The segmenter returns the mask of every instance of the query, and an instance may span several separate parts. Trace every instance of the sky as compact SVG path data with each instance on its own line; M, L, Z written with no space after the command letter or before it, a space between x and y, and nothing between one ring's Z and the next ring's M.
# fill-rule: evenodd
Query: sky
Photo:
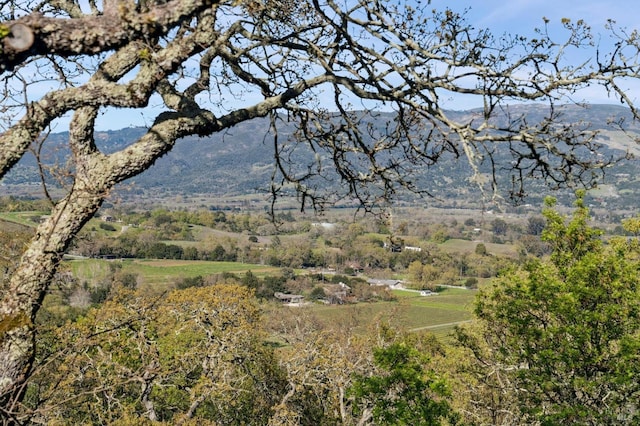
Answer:
M592 26L595 30L603 28L609 18L614 19L619 25L631 28L640 26L640 3L636 0L525 0L464 0L432 0L432 5L438 7L447 6L455 10L464 10L466 6L470 8L468 16L470 22L479 27L489 28L494 32L527 33L537 26L542 26L544 16L550 20L551 25L559 25L561 18L568 18L574 21L582 19Z
M629 28L640 28L640 0L611 0L607 1L585 0L431 0L430 8L444 9L448 7L456 11L468 10L466 16L471 25L479 29L488 28L496 35L504 33L519 34L533 36L534 28L543 26L543 17L549 19L549 27L552 33L562 34L561 18L568 18L575 22L581 18L589 24L596 33L603 30L608 18L615 20L618 25ZM104 112L97 122L98 130L115 129L129 126L150 125L153 116L146 117L136 111L121 110ZM618 102L607 97L604 92L586 89L581 95L584 100L596 103ZM453 109L466 109L480 106L470 104L463 98L448 99L445 107ZM640 82L630 84L629 90L638 93L633 99L640 99ZM58 131L64 130L66 119L59 121L63 128L57 128ZM424 0L409 0L417 3Z
M535 29L544 27L544 19L548 20L547 29L556 40L564 40L567 34L561 22L564 17L574 22L583 19L592 29L594 34L601 34L593 40L605 48L611 45L610 40L606 33L605 27L609 19L615 21L616 25L629 30L640 29L640 0L632 0L500 0L431 0L431 7L440 8L448 7L459 12L466 11L466 18L470 24L479 29L487 28L495 35L500 35L505 33L529 36L535 36ZM576 100L594 103L619 103L618 99L613 99L601 88L591 87L582 90ZM468 109L482 106L468 103L468 99L461 97L449 100L445 107L453 109ZM626 87L630 93L637 93L633 98L640 103L640 81L632 81Z

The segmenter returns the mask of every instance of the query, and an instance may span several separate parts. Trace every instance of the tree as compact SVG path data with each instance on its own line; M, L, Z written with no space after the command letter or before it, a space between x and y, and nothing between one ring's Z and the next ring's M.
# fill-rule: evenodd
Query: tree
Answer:
M565 56L574 48L590 47L591 33L586 23L563 21L568 38L560 43L550 40L543 28L535 38L494 37L487 31L477 31L457 13L379 1L356 1L348 7L329 1L211 0L125 1L88 2L88 6L72 0L38 2L9 0L0 30L0 70L5 84L0 100L6 124L0 139L0 179L13 168L32 146L39 159L52 123L70 113L68 151L59 163L70 166L55 173L65 192L54 200L46 184L43 188L52 201L51 216L39 226L0 299L0 394L3 402L19 401L34 355L34 320L50 282L70 242L118 184L144 171L173 147L176 140L189 135L210 135L256 117L270 117L275 153L272 195L279 196L290 181L296 189L303 207L354 196L366 206L381 205L401 187L419 192L410 176L416 167L433 165L443 156L464 154L477 174L483 161L493 167L493 143L505 143L513 157L515 193L523 193L519 183L530 177L544 177L558 184L567 181L591 181L608 163L579 153L596 150L595 133L581 126L555 126L560 111L554 106L586 84L600 84L624 102L630 101L618 83L620 78L638 76L638 39L612 28L611 35L618 43L615 50L592 55L598 59L580 66L566 65ZM126 108L155 114L143 135L117 152L103 150L94 134L97 116L111 108ZM443 109L438 100L458 93L478 96L485 107L480 115L461 119ZM531 122L511 113L506 123L495 115L510 100L535 100L548 106L541 121ZM337 177L343 181L344 193L322 194L322 180ZM386 123L375 114L375 107L393 108L395 115ZM356 111L351 102L361 99L367 111ZM293 125L297 129L284 135L277 129ZM161 111L145 109L149 104L162 104ZM306 157L300 153L305 146L313 155ZM51 83L41 97L43 82Z
M411 282L413 288L422 288L425 280L423 274L423 265L421 261L417 260L411 263L407 268L407 273Z
M317 300L322 299L327 296L323 288L319 286L315 286L312 290L309 295L310 300Z
M539 237L531 235L522 235L518 241L521 246L520 250L522 255L531 255L535 256L540 257L549 252L548 247L545 243L541 241Z
M347 394L355 374L364 374L372 368L370 357L371 348L379 338L376 334L370 331L366 333L354 332L360 326L365 326L357 315L341 321L334 321L324 326L318 319L310 316L311 312L294 312L286 310L273 317L272 333L288 345L279 352L279 367L286 371L287 381L286 391L279 402L274 408L273 425L322 424L366 424L352 414L352 401Z
M482 243L478 243L475 248L475 254L482 256L486 256L488 253L486 246Z
M446 382L432 371L424 368L428 361L428 357L412 345L412 340L408 339L385 346L373 349L374 364L379 368L379 373L357 378L350 389L358 405L370 405L371 416L377 424L429 425L448 424L455 424L455 416L446 399L449 394Z
M599 237L600 233L588 226L589 213L579 193L575 212L569 221L552 209L553 203L549 203L544 213L548 223L542 236L553 248L550 261L532 260L520 269L507 272L491 290L481 292L474 310L484 328L478 335L461 331L459 341L472 352L484 372L475 376L488 389L503 387L493 394L492 400L497 401L496 395L510 393L518 402L519 411L516 416L525 424L636 424L638 420L637 402L640 391L638 352L640 345L640 285L637 240L615 239L606 247ZM500 398L513 408L510 398Z
M541 234L544 229L546 225L545 219L541 217L529 217L527 224L527 232L531 235L537 236L541 235Z
M37 418L40 422L93 423L112 423L130 416L140 422L145 419L175 424L184 422L239 424L249 418L257 424L266 424L285 387L284 376L278 369L273 349L264 344L264 330L261 326L260 309L250 290L238 285L221 284L217 286L184 288L159 297L147 297L122 288L108 301L74 321L53 329L46 362L53 365L39 367L28 389L25 403L32 406L33 412L26 411L26 420Z
M625 232L637 237L640 235L640 216L635 217L622 220L622 227Z
M508 227L507 223L502 219L496 218L498 219L495 219L491 222L492 230L495 235L506 235L506 234Z

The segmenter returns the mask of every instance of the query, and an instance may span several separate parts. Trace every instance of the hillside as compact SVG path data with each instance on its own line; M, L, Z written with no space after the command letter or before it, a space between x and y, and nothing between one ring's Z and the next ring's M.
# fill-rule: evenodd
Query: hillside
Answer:
M243 123L224 133L203 138L191 137L178 141L174 149L143 174L129 181L119 196L123 200L148 199L162 199L175 196L190 197L203 196L220 198L267 192L274 169L274 148L268 119L262 118ZM611 121L620 122L628 130L640 133L637 123L632 122L629 111L625 107L610 105L594 105L588 108L569 106L562 108L562 122L582 125L602 130L599 141L604 147L599 153L605 156L620 156L626 149L638 156L640 149L636 146L630 146L629 138L611 126ZM455 200L459 204L478 202L477 187L469 182L471 172L464 160L456 160L451 156L435 165L415 171L415 181L419 187L429 192L438 200ZM606 185L598 194L621 209L635 204L635 163L625 162L615 166L608 174ZM35 158L29 154L0 183L0 193L18 194L32 190L39 183ZM97 133L96 140L101 149L110 152L120 149L134 141L145 131L141 128L128 128ZM495 119L503 125L508 118L521 115L529 122L539 121L544 115L544 108L535 104L511 106ZM43 153L43 159L50 164L62 164L68 133L51 134ZM542 182L532 181L528 183L529 203L547 192ZM508 152L497 150L495 157L498 163L509 164ZM481 112L473 110L451 113L460 118L473 117ZM293 124L285 125L278 136L283 141L293 130ZM510 175L503 170L498 178L506 189L510 183ZM407 194L398 199L412 204L418 201L414 196ZM390 113L381 113L377 123L393 118ZM338 178L322 181L322 185L340 184ZM301 162L312 157L307 153L300 157Z

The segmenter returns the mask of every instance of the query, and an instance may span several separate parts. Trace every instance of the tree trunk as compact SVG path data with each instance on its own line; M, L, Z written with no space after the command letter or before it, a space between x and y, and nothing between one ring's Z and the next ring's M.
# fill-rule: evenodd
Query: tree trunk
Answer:
M50 217L38 227L36 233L22 257L0 301L0 403L9 414L24 392L23 385L30 372L35 357L35 317L64 253L74 236L99 208L103 199L103 191L85 186L77 181L69 195L55 206Z
M24 385L30 373L35 357L35 319L49 286L66 250L74 237L98 210L111 189L117 184L144 171L158 158L171 149L181 130L189 134L204 122L210 124L209 116L203 117L197 116L191 121L181 116L172 121L169 116L152 127L146 135L122 151L106 156L97 150L93 137L93 127L97 109L87 108L76 111L71 126L69 143L73 153L75 168L74 182L67 196L56 204L49 218L39 226L0 300L0 405L8 415L17 408L24 393ZM194 122L193 128L186 125L185 121ZM182 128L175 123L183 120Z

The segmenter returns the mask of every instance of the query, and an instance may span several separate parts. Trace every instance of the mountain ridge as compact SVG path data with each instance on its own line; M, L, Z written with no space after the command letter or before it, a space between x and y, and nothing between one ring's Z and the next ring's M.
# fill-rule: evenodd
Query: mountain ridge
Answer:
M171 151L160 159L148 170L127 182L128 194L154 193L156 197L166 196L207 194L211 196L224 197L255 193L268 190L271 177L274 171L274 149L269 130L269 119L259 118L238 125L224 132L207 137L189 137L179 140ZM561 123L581 123L602 131L599 141L608 151L622 153L625 149L640 156L640 149L625 140L624 133L614 128L611 123L616 123L632 133L640 134L640 125L632 120L630 109L618 105L598 104L586 108L574 105L557 107L556 112L560 112ZM429 170L416 170L416 178L421 186L438 198L465 197L473 196L473 185L469 183L471 175L468 165L461 161L446 159L444 163L436 164ZM96 131L95 137L98 147L105 152L114 152L133 142L145 132L144 128L131 127L118 130ZM26 185L34 185L39 182L35 157L27 155L0 183L4 187ZM515 104L504 108L497 120L520 118L532 121L541 120L548 111L548 107L538 104ZM62 132L50 135L47 152L52 164L59 164L68 133ZM482 114L482 110L475 109L466 111L453 111L449 114L455 119L467 118ZM613 175L630 175L634 166L632 162L626 162L614 171ZM387 119L393 117L392 113L378 111L379 116ZM293 130L293 125L282 127L285 134Z

